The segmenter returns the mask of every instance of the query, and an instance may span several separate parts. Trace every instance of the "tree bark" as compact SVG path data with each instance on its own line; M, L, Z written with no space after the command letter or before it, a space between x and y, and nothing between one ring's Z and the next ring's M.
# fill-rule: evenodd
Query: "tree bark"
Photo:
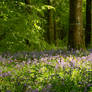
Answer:
M71 49L85 49L85 45L83 37L84 35L83 34L83 30L82 15L82 0L70 0L70 17L69 30L69 34L68 38L69 36L68 41L68 48Z
M58 42L57 44L57 41L58 37L58 33L56 29L57 25L56 27L57 23L56 25L56 18L54 14L54 41L56 42L54 42L57 47Z
M26 5L27 4L30 4L30 0L25 0Z
M52 9L48 9L48 36L49 42L50 44L54 43L54 23L53 10ZM49 0L48 1L48 5L51 5L51 1Z
M92 15L92 9L91 8L92 4L92 0L86 0L86 26L85 35L85 39L86 47L88 47L91 43L91 36L92 38L91 33L92 27L91 29L92 25L91 23L92 21L92 17L91 19Z
M91 1L91 49L92 47L92 0Z

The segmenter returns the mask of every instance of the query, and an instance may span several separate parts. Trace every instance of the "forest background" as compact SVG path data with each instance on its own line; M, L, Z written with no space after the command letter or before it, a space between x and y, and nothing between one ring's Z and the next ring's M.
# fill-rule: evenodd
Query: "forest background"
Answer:
M82 48L80 45L78 48L76 44L76 41L70 41L73 40L73 32L71 31L69 31L70 23L69 18L70 20L70 13L71 11L73 14L75 10L73 8L70 12L70 6L69 3L73 2L74 1L70 0L71 2L68 0L27 0L4 0L0 0L0 52L10 52L27 51L39 51L55 49L68 49L69 47L69 43L71 44L75 44L76 46L71 45L71 48L75 48L78 49ZM89 18L89 23L91 20L91 14L87 13L88 12L86 6L86 0L83 0L82 5L82 20L83 26L82 28L83 32L82 34L85 41L84 44L87 46L82 47L84 48L91 48L92 46L92 39L91 34L92 34L91 30L91 23L89 24L87 24L88 16ZM81 40L78 36L76 32L75 35L77 37L77 39ZM72 37L68 37L70 33ZM88 26L88 28L87 29L87 25L88 25L90 25L90 27ZM91 3L90 5L90 10L91 8ZM89 0L90 2L92 1L90 0ZM90 31L85 31L88 30ZM78 12L77 10L76 12ZM75 3L76 5L76 2Z

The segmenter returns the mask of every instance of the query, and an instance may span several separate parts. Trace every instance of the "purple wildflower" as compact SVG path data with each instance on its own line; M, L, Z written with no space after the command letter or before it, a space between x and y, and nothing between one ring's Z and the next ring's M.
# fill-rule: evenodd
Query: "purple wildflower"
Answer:
M39 92L38 89L36 89L31 92Z

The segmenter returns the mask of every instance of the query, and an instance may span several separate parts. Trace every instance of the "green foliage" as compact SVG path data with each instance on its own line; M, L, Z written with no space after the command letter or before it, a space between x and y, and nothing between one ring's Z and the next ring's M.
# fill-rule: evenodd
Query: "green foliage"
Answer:
M40 18L37 14L39 8L38 8L34 6L28 6L26 5L22 2L16 2L18 3L14 2L9 3L7 2L0 2L0 11L1 9L0 16L0 38L1 36L0 44L1 42L0 47L3 49L0 49L0 51L11 51L16 52L14 51L30 50L38 49L38 50L45 47L42 47L43 45L42 41L44 41L43 36L42 37L44 30L41 25L42 25L42 24L45 20ZM28 40L29 42L30 43L26 44L25 40ZM31 45L30 46L30 47L27 46ZM31 17L30 15L31 13Z
M2 0L1 2L0 0L0 52L4 52L11 51L9 52L26 51L41 50L48 49L48 50L53 48L66 48L67 44L67 37L69 26L69 0L58 0L56 1L52 0L50 5L49 6L46 0L30 0L31 4L30 5L26 5L24 0L17 0L10 2L7 0L6 1ZM54 12L54 17L56 21L56 29L58 36L57 43L58 43L57 47L54 45L56 44L49 45L46 41L45 35L47 35L49 34L46 34L47 28L44 26L48 26L47 21L48 23L47 17L46 19L48 9L52 9ZM83 14L84 26L85 24L85 2L87 1L83 0Z

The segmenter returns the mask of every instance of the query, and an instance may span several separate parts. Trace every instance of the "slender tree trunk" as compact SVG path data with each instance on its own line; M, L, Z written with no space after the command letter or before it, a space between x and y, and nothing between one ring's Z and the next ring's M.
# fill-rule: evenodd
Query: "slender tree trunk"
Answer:
M57 37L58 39L57 34L58 34L56 28L56 24L57 26L56 21L55 14L54 16L54 38L55 42L54 42L57 47Z
M54 43L54 23L53 10L52 9L48 9L48 36L49 42L50 44ZM51 5L51 1L49 0L48 1L48 5Z
M82 0L70 0L70 17L69 32L69 36L68 40L69 38L68 44L68 48L71 49L85 49L85 45L83 37L84 35L83 34L83 30L82 15Z
M92 0L86 0L86 26L85 35L85 39L86 47L88 47L91 43L91 36L92 38L91 33L92 27L91 29L92 25L91 23L92 21L91 16L92 18L92 13L90 12L92 12L91 8L92 4Z

